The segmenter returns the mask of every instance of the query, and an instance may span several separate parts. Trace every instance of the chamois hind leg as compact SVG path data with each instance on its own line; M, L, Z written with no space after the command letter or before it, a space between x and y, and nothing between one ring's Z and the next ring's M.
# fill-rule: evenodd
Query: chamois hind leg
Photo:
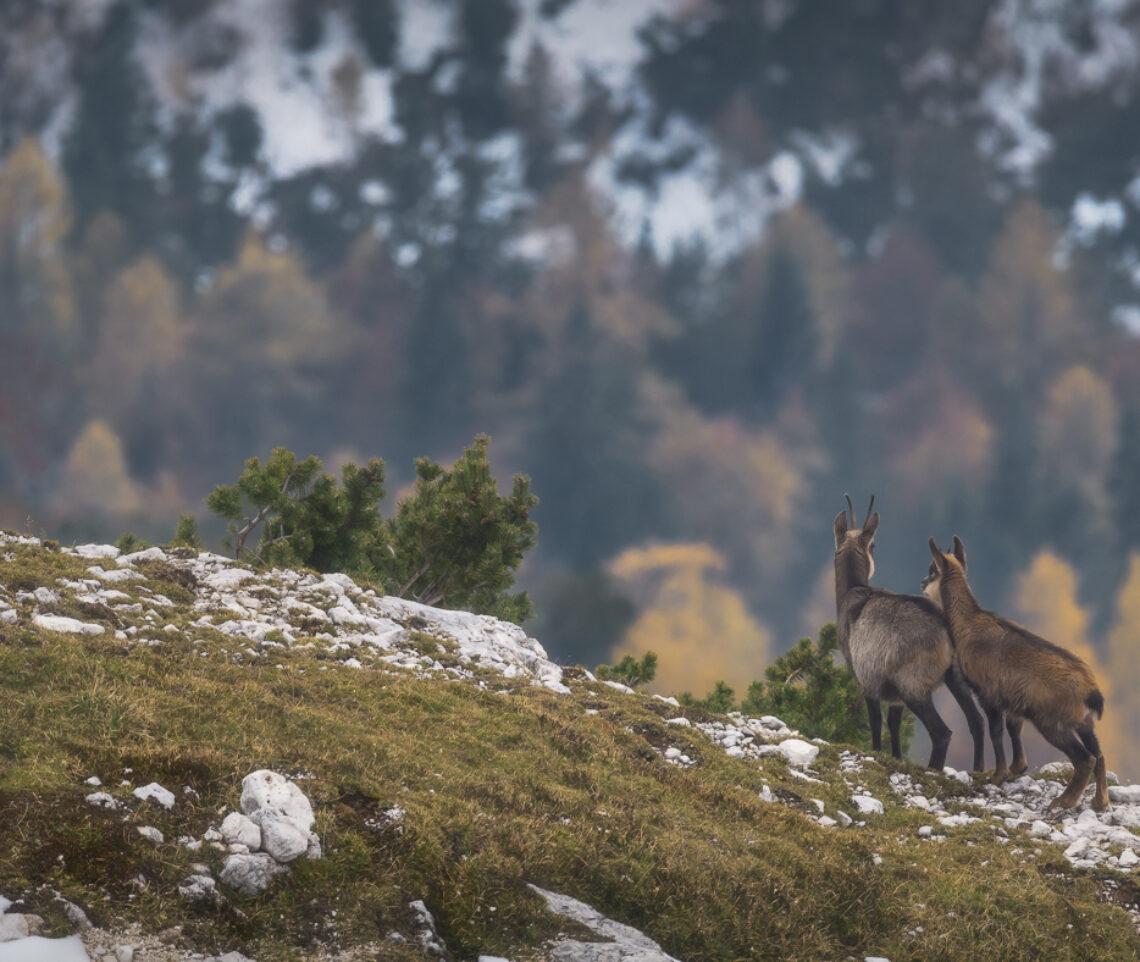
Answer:
M991 778L992 784L999 785L1006 781L1009 771L1003 745L1004 721L1004 715L999 707L986 705L985 709L989 727L990 736L995 758L995 767Z
M1093 772L1097 757L1091 753L1073 728L1062 728L1061 730L1049 729L1042 730L1042 735L1052 744L1068 756L1074 767L1074 774L1062 795L1052 801L1049 808L1057 807L1066 809L1074 807L1078 802Z
M953 666L946 674L945 683L965 716L973 742L974 751L973 760L973 772L981 772L984 768L984 737L985 729L981 713L978 709L968 685L957 669Z
M1006 720L1006 727L1010 737L1013 755L1013 759L1009 770L1012 775L1020 775L1027 771L1028 765L1021 737L1023 719L1015 716L1008 716Z
M1107 790L1106 769L1106 763L1097 738L1090 724L1087 728L1083 727L1078 728L1078 733L1084 746L1095 757L1094 774L1096 787L1091 806L1094 811L1101 812L1107 808L1109 802Z
M897 759L902 759L901 736L901 727L903 716L904 706L899 704L891 704L888 710L888 729L890 737L892 755Z
M882 726L882 722L881 705L879 700L870 697L866 697L866 702L868 710L869 722L872 744L872 748L876 751L881 751L882 734L881 730Z
M928 692L924 698L909 700L905 703L926 728L931 740L931 755L927 766L937 771L941 771L945 762L952 730L947 726L934 707L931 696Z

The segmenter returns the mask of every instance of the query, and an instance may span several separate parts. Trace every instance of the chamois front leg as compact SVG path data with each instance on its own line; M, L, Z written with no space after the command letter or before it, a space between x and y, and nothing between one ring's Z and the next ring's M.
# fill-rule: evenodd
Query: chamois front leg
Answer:
M980 774L984 769L984 748L985 726L980 712L977 707L968 685L955 666L946 674L946 685L959 705L966 719L973 743L973 774Z
M889 707L888 714L888 729L890 736L892 756L898 759L902 760L901 735L901 727L904 709L903 705L894 704Z
M1013 758L1009 771L1011 775L1018 776L1027 771L1028 765L1021 737L1023 719L1010 715L1006 720L1006 728L1010 736Z
M995 767L991 779L993 784L1000 785L1008 778L1009 771L1004 750L1003 737L1005 726L1003 713L1000 708L986 705L985 709L989 726L990 736L995 758Z
M868 710L869 722L873 750L877 751L881 751L882 719L880 700L867 697L866 702Z
M931 741L931 755L927 766L940 772L944 766L952 731L942 719L935 708L931 695L928 692L922 700L907 701L906 705L922 723L927 730Z

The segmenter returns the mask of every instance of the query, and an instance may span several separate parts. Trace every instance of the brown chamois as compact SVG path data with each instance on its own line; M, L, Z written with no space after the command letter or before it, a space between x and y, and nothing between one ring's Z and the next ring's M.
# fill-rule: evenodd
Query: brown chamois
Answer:
M958 668L946 621L938 607L925 597L898 594L868 585L874 570L873 541L880 515L872 512L874 496L861 529L856 527L851 499L845 495L851 515L850 524L843 510L834 519L837 632L840 647L866 701L874 750L881 750L882 701L889 702L888 725L893 756L902 759L900 731L904 704L920 719L931 738L930 768L942 770L952 733L933 705L933 692L945 682L965 715L974 743L974 770L983 766L984 724L969 689Z
M1050 806L1073 808L1095 771L1096 789L1092 804L1093 811L1103 811L1108 805L1105 760L1094 731L1094 719L1103 716L1104 698L1090 669L1081 659L1011 621L981 609L966 579L966 554L961 540L955 535L952 553L942 552L932 537L928 543L934 560L922 584L924 592L939 603L945 612L962 670L986 712L995 756L994 782L1000 783L1009 773L1002 743L1003 718L1013 719L1019 734L1021 719L1029 719L1048 742L1059 749L1073 762L1074 775L1063 793ZM1025 761L1019 738L1014 742L1015 764L1024 770Z

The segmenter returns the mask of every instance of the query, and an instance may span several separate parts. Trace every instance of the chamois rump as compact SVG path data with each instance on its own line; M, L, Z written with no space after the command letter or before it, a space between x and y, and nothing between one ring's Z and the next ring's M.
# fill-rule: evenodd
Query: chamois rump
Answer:
M902 759L900 731L904 705L910 709L926 728L931 738L930 768L942 770L952 733L933 705L933 692L944 682L965 714L974 745L974 770L983 767L984 725L969 689L958 668L946 621L937 606L926 597L898 594L868 585L874 571L873 544L879 521L878 511L872 515L873 495L863 525L857 529L850 497L846 496L850 520L842 510L834 519L837 628L839 645L866 701L874 750L881 750L882 701L888 702L888 726L893 756Z
M1019 737L1014 740L1014 767L1007 767L1002 740L1002 718L1013 720L1019 736L1022 718L1030 720L1047 741L1071 759L1075 772L1064 792L1050 805L1068 809L1076 805L1095 771L1096 788L1091 808L1102 812L1108 805L1105 759L1094 731L1094 719L1103 716L1104 697L1089 666L1070 652L1051 643L1018 624L981 608L966 579L966 553L960 538L954 537L952 553L941 551L932 537L928 543L934 560L922 585L925 594L940 604L946 616L964 676L975 691L987 716L995 757L994 783L999 783L1011 773L1024 772L1026 764Z

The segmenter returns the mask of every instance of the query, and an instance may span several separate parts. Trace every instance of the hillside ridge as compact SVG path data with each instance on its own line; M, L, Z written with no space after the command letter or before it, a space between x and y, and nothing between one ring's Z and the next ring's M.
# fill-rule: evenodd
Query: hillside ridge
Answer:
M1140 786L1112 785L1110 811L1050 812L1047 804L1063 790L1062 766L1055 762L1000 788L951 769L942 774L800 735L772 716L716 715L599 679L585 669L559 666L520 627L471 613L439 610L381 595L343 575L277 569L257 571L210 552L157 547L126 554L108 545L55 546L39 539L0 533L0 656L36 658L49 648L80 653L79 670L98 679L103 659L157 666L179 690L196 664L207 662L223 717L226 692L244 672L266 680L279 696L284 676L347 700L378 684L449 727L472 724L447 706L449 698L475 699L488 727L464 742L453 770L427 748L441 733L406 725L403 741L428 739L399 765L405 787L384 800L348 790L361 748L327 756L331 746L295 744L277 758L256 756L239 731L263 712L216 725L243 744L237 761L215 759L209 747L170 746L149 756L151 763L172 751L200 752L193 764L160 773L135 765L116 770L109 760L136 757L112 743L132 740L129 725L89 758L75 748L80 736L67 732L69 774L49 762L29 766L17 737L0 774L0 810L30 784L40 800L58 795L62 818L105 826L131 824L130 859L152 858L145 841L169 864L165 874L142 872L143 890L166 890L155 909L170 911L188 870L209 881L218 901L189 913L257 913L256 902L226 887L218 865L207 864L212 841L219 860L230 851L217 833L241 777L226 776L226 766L279 767L288 751L311 756L305 769L287 769L312 798L326 859L296 862L290 878L271 882L268 899L316 885L311 873L328 873L350 845L349 816L391 848L392 864L419 857L409 841L444 825L448 834L472 832L491 800L464 816L458 800L480 790L456 784L456 797L440 809L444 784L478 776L491 785L508 781L507 767L524 754L521 734L506 732L511 716L533 708L540 713L520 720L526 729L552 728L542 771L525 775L533 799L499 806L503 823L528 811L540 825L528 857L590 831L609 836L615 806L651 806L655 789L713 793L714 808L741 807L743 831L764 832L770 816L813 852L834 842L842 853L858 851L859 872L874 873L897 858L969 861L970 872L984 872L996 857L1051 884L1093 884L1107 924L1136 946L1134 924L1104 900L1135 908L1134 868L1140 861ZM35 892L104 919L78 936L91 952L135 945L138 961L201 958L203 933L219 919L200 919L193 949L176 945L195 924L165 925L133 919L111 885L102 907L90 899L98 872L78 886L69 855L45 876L32 851L16 845L0 853L0 893L16 902L2 918L37 909ZM465 946L452 921L436 930L432 912L452 912L454 897L423 890L400 896L410 920L404 930L390 920L384 949L361 937L319 939L321 957L351 959L367 945L376 957L505 958ZM598 906L582 890L562 892L540 867L525 866L517 883L561 916L575 903L606 923L588 938L605 940L632 921L651 931L626 946L631 954L656 944L661 958L717 958L720 949L684 953L657 929L652 905L639 909L607 884L597 886ZM14 733L20 711L33 718L35 701L67 681L50 677L27 683L7 673L16 708L0 714L0 737ZM509 939L513 959L578 958L567 945L581 941L549 931L522 955L516 930ZM559 784L564 763L580 768L568 782L588 778L586 825ZM258 958L293 957L269 930L244 948ZM298 715L324 709L299 688L289 709L297 724L317 725ZM407 768L417 755L436 786L423 791ZM613 785L606 789L586 767L602 753ZM929 923L906 929L904 944L923 945ZM240 943L246 925L229 920L226 944ZM585 859L583 878L606 875L604 865ZM603 739L582 750L585 726ZM151 800L164 791L172 799L169 813ZM198 787L171 780L198 771ZM399 728L405 723L391 714L378 727ZM59 917L50 934L66 934L69 922ZM43 684L34 698L24 698L25 684ZM169 716L156 718L155 732L172 727ZM249 736L272 755L281 747ZM396 743L377 740L380 754ZM679 825L692 816L676 808Z

